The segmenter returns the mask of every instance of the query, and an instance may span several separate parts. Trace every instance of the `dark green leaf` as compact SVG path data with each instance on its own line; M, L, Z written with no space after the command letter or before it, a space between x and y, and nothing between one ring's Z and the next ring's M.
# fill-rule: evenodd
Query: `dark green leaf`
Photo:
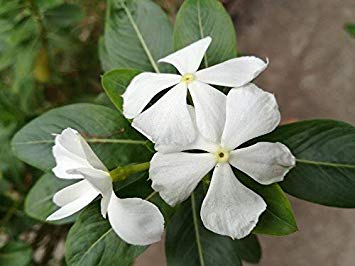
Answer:
M118 110L122 113L122 106L123 102L122 95L127 87L134 76L138 75L141 71L130 69L117 69L105 73L102 77L101 82L102 80L102 85L106 93L112 102Z
M47 217L55 211L58 207L54 204L52 200L55 193L61 189L69 185L75 183L71 180L66 180L60 179L56 177L51 173L47 173L42 176L31 189L26 198L25 205L25 212L31 217L41 221L45 221ZM67 218L57 221L51 223L60 224L69 223L74 221L76 217L72 216Z
M101 216L98 203L97 201L81 212L76 222L70 230L66 242L66 262L70 265L75 266L79 265L88 266L92 265L99 266L110 265L125 266L129 266L133 264L134 259L144 251L146 247L128 245L119 238L112 229L108 221Z
M287 175L284 181L280 184L283 190L296 197L309 201L325 205L347 208L355 208L355 202L355 128L351 125L342 122L330 120L309 120L282 126L272 133L261 138L267 141L278 141L283 143L289 147L297 159L296 167Z
M102 43L105 47L99 49L106 52L106 56L102 57L100 61L105 61L108 57L110 62L102 62L105 71L117 68L131 68L143 71L158 71L157 60L165 56L171 52L173 47L172 28L171 24L167 16L158 5L149 0L109 0L108 4L104 40ZM100 55L104 55L101 51Z
M0 265L9 266L23 266L30 265L30 264L32 257L32 251L30 246L24 243L20 242L16 242L12 241L14 242L10 242L0 249Z
M237 56L236 47L236 39L235 30L232 21L220 2L216 0L185 0L177 15L174 30L174 40L175 48L179 49L187 45L204 37L208 36L212 37L212 42L207 52L207 56L205 58L205 64L209 66L216 64Z
M355 24L352 24L350 23L345 25L345 29L351 36L355 37Z
M77 130L84 136L95 152L109 169L111 169L120 165L125 165L130 163L148 161L152 155L145 146L146 142L130 125L126 119L113 109L97 105L89 104L74 104L52 110L33 120L19 131L12 140L12 147L18 157L29 164L44 170L49 170L54 167L55 163L52 154L52 148L54 144L54 138L53 133L57 134L67 127L71 127Z
M182 265L187 266L203 265L200 260L203 260L204 265L211 266L242 265L241 259L252 262L259 262L261 254L260 246L255 236L251 235L241 240L233 240L228 237L215 234L205 229L199 217L201 203L203 198L201 190L196 190L194 196L180 206L167 228L166 243L166 248L167 262L168 266L178 266ZM192 201L194 201L195 205L191 205Z
M242 182L244 184L252 190L261 196L262 196L268 207L260 217L257 225L252 232L259 234L278 235L287 235L297 231L297 226L292 209L291 205L286 196L278 184L274 184L266 186L260 184L256 182L239 171L235 171L237 176Z

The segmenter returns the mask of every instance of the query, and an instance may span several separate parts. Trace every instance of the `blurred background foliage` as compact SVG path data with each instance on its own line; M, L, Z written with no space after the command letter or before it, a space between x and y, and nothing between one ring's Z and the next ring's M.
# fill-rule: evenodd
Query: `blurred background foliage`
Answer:
M0 265L26 265L32 261L32 250L35 251L36 264L47 264L53 258L52 254L63 234L63 228L40 224L25 215L23 208L24 200L30 188L41 174L36 170L25 165L12 154L10 146L10 141L14 133L27 122L47 110L57 106L74 102L94 102L101 89L99 77L101 71L97 50L98 37L102 34L103 21L105 10L105 1L96 0L92 1L76 0L71 1L57 0L0 0L0 162ZM58 258L58 262L50 262L56 264L63 258Z
M29 121L50 109L70 103L87 102L109 105L109 101L103 92L100 83L100 76L103 72L100 65L98 49L99 40L104 30L104 22L107 4L105 0L0 0L0 188L0 265L26 265L34 263L40 265L63 265L64 241L69 225L57 226L41 223L25 214L24 205L25 199L30 189L42 174L39 170L26 165L14 156L11 150L10 142L14 134ZM159 0L157 2L169 15L173 19L180 4L180 0L163 1ZM54 254L62 254L59 258Z

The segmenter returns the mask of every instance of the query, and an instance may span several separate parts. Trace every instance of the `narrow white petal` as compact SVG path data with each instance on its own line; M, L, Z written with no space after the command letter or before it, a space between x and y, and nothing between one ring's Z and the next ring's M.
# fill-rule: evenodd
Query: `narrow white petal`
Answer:
M112 195L113 194L114 194L113 190L111 190L102 195L102 198L100 203L101 215L106 219L108 208Z
M226 149L233 150L241 144L251 139L268 133L274 130L280 122L280 114L276 100L273 94L267 92L260 89L255 84L250 84L240 88L231 90L227 96L226 113L226 121L224 130L222 136L222 144Z
M104 171L108 171L104 164L101 161L86 141L80 134L79 136L80 142L82 146L82 148L85 154L85 157L88 161L91 166L97 169Z
M186 85L180 83L169 91L152 106L134 119L132 126L135 128L152 141L156 143L167 144L174 144L185 145L194 141L196 134L194 126L188 108L186 101L187 90Z
M85 179L86 180L103 195L109 194L112 190L112 181L110 176L108 172L92 168L78 168L76 169L71 169L67 171L69 173L78 174L82 175Z
M295 166L295 158L287 147L280 143L260 142L256 144L245 148L235 150L231 152L230 164L247 174L256 181L264 185L268 185L273 183L282 181L291 168Z
M172 153L185 151L194 150L200 150L212 153L216 151L219 147L217 144L206 139L199 133L198 134L195 140L190 144L185 145L171 144L164 144L164 145L157 143L155 145L155 150L161 153Z
M61 134L56 135L55 142L52 151L57 164L52 170L57 177L67 179L81 179L83 176L76 174L68 174L67 171L69 169L73 169L83 167L94 167L103 170L107 170L106 168L100 160L94 153L91 148L80 134L76 130L69 128L63 130Z
M166 89L175 85L180 81L181 77L180 75L170 74L150 73L146 72L138 75L134 77L123 95L123 112L125 117L130 119L134 118L142 112L144 108L152 99L156 94Z
M206 37L191 44L165 57L159 60L158 62L163 62L171 64L179 71L182 75L188 73L195 73L198 69L209 46L212 40L211 37Z
M196 117L197 127L202 135L207 139L211 141L216 143L220 143L223 130L225 122L226 104L226 95L214 88L205 83L197 81L191 83L188 87L191 94L194 105L196 112Z
M89 182L92 187L102 195L101 204L101 213L104 218L106 218L106 216L110 199L113 192L113 189L112 180L110 176L109 172L100 170L99 169L89 168L78 168L76 169L68 170L68 172L77 173L81 175Z
M148 245L161 240L164 228L164 218L157 207L153 204L147 201L137 198L118 199L113 192L108 208L108 218L111 225L116 234L127 243L134 245Z
M80 197L73 201L65 205L52 214L47 218L47 221L59 220L67 217L79 211L91 203L99 194L94 188L93 190L89 190L84 194Z
M230 87L239 87L244 85L250 82L260 74L266 68L268 63L258 58L250 56L246 56L244 57L234 58L219 64L210 67L199 71L196 74L197 79L200 81L215 85L225 86Z
M62 189L55 193L53 197L53 202L57 205L61 207L70 203L71 202L76 200L82 196L87 192L93 190L91 191L96 191L94 187L86 180L82 180L78 182L77 182Z
M162 145L161 143L156 143L155 146L155 150L160 152L163 153L168 153L185 151L192 150L201 150L212 153L216 151L218 149L219 145L206 139L197 130L197 135L195 139L192 143L185 145L170 144L166 144ZM195 109L194 107L189 105L188 108L194 125L196 125L196 116Z
M159 193L162 198L170 205L173 206L187 199L202 178L212 169L215 164L215 161L213 155L209 153L204 153L196 154L179 152L181 153L171 153L167 154L157 153L152 158L149 171L149 176L152 181L152 188Z
M229 236L234 239L235 238L240 239L248 235L256 225L261 214L266 208L266 204L261 197L243 185L235 176L229 164L226 163L222 164L218 164L215 169L213 175L207 194L202 204L201 211L201 218L203 223L206 228L218 234Z

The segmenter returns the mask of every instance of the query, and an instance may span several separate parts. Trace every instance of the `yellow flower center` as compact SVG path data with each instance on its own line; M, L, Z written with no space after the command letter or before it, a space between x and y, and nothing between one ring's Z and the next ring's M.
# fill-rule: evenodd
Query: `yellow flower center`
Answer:
M183 75L181 79L181 82L183 82L187 84L188 84L195 80L195 76L192 74L188 73L184 75Z
M217 162L218 163L224 163L229 161L230 156L230 152L222 148L220 148L214 153L215 157L215 158Z

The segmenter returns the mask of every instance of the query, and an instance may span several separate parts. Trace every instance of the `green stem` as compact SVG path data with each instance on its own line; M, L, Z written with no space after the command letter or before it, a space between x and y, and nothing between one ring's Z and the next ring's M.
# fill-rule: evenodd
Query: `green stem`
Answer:
M150 165L150 162L145 162L143 163L130 165L119 167L116 168L111 171L110 170L110 175L113 182L121 181L126 179L127 177L136 173L142 172L148 170Z
M205 266L204 262L202 249L200 237L198 225L198 220L196 212L197 212L196 210L195 197L193 192L191 195L191 202L192 208L193 220L195 232L196 241L198 252L200 263L201 266Z

